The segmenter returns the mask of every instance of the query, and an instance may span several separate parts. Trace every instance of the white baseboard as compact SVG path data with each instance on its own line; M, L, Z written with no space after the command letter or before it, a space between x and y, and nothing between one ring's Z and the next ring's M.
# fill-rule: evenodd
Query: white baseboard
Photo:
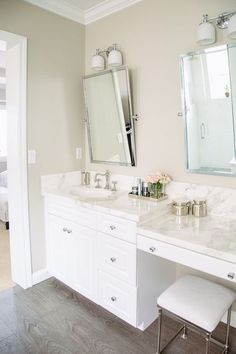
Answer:
M39 271L33 273L32 277L32 281L33 285L37 284L51 277L51 276L47 270L46 268L44 269L43 269Z
M235 328L236 328L236 311L232 311L231 316L231 326ZM222 322L226 323L227 321L227 315L226 313L222 319Z

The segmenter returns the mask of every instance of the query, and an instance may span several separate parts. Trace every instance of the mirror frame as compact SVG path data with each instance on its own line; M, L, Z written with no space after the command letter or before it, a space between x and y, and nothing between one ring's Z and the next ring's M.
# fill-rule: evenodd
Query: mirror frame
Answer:
M213 168L205 169L193 169L189 168L188 148L187 123L186 125L187 120L187 116L185 96L184 87L184 72L183 59L190 56L204 54L209 48L213 52L221 51L224 47L227 51L231 48L236 47L236 44L221 44L223 45L208 47L205 49L188 52L180 55L180 66L181 88L181 98L182 112L181 114L184 127L184 137L185 171L188 173L192 173L210 175L230 177L236 177L236 173L232 171L224 169L217 169ZM234 158L236 158L236 128L235 123L236 117L233 117L232 125L234 130Z
M83 89L84 93L85 111L85 121L87 129L88 143L90 159L91 164L92 163L115 165L131 167L135 167L137 165L136 152L135 130L135 126L134 122L137 118L133 113L130 84L128 66L124 65L116 68L101 71L93 74L85 75L83 78ZM130 133L131 140L130 155L131 163L122 162L104 161L97 160L93 159L92 147L90 127L90 121L88 111L88 107L86 93L85 83L85 79L99 76L110 73L121 71L124 70L126 75L127 90L128 96L127 96L129 111L129 117L131 126Z

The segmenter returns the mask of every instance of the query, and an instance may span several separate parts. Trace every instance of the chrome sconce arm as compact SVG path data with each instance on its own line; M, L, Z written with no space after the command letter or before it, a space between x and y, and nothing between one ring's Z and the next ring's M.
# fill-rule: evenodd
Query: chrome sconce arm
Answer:
M202 23L210 22L211 23L216 23L217 27L221 29L224 29L228 28L229 22L232 16L233 16L236 14L236 10L235 12L225 12L218 15L219 16L211 17L209 18L207 14L204 14L203 17Z

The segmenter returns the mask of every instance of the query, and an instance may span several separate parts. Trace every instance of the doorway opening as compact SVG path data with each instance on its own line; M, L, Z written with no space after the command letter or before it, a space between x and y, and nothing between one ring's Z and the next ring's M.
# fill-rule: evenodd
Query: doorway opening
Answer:
M21 36L0 30L0 291L13 286L17 284L24 288L32 286L31 252L30 243L28 201L27 158L26 109L27 58L27 42L26 38Z

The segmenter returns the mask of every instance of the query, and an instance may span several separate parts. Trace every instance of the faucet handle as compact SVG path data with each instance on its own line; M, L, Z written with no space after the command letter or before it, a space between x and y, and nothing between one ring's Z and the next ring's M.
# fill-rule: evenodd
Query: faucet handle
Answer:
M96 182L95 188L101 188L101 184L100 186L101 179L97 178L96 177L95 184Z
M112 181L111 184L112 182L113 186L111 190L112 191L117 191L116 184L117 186L117 181Z

